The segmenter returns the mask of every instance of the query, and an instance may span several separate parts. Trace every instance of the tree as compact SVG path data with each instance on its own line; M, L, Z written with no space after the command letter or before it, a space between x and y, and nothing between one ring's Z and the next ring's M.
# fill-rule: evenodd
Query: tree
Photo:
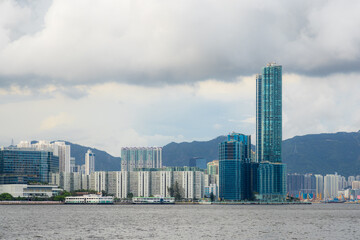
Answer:
M132 199L133 197L133 193L128 193L127 196L128 199Z
M182 198L182 193L183 191L180 185L179 185L177 181L176 180L175 184L174 184L169 187L168 188L169 193L171 197L175 197L176 202L177 201L180 201L183 197Z
M65 199L65 197L73 195L69 192L65 191L64 191L62 192L60 193L62 194L53 197L53 200L56 201L64 201Z
M215 196L212 191L210 194L210 200L212 203L215 199Z
M12 195L8 193L3 193L1 194L0 195L0 201L10 201L14 199Z

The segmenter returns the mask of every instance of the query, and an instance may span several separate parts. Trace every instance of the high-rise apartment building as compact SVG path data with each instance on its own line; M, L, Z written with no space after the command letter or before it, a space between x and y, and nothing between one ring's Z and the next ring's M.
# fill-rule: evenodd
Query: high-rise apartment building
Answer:
M132 171L136 168L161 168L162 166L162 148L160 147L125 147L121 149L121 170L124 171Z
M261 200L272 201L283 201L286 196L286 165L282 163L281 155L282 133L282 66L274 63L270 63L262 69L262 74L258 74L256 77L256 134L256 160L259 164L258 178L259 188L259 196Z
M327 174L324 178L324 199L332 199L337 197L338 196L339 186L339 176L336 174Z
M215 175L219 174L219 160L214 160L211 162L207 163L207 174L210 175Z
M23 141L18 144L18 147L31 147L35 148L39 150L45 150L52 149L54 155L59 157L59 171L61 172L65 172L70 173L71 171L71 158L70 145L66 145L66 143L62 141L57 141L53 143L51 143L47 141L39 141L36 143L31 144L27 141Z
M323 199L324 193L324 178L323 176L319 174L315 174L314 177L315 175L316 187L316 198L319 199Z
M85 155L85 173L86 175L90 175L91 173L95 171L95 153L94 153L89 149Z
M59 156L59 171L62 172L70 173L71 172L70 167L70 145L66 145L65 142L59 141L57 141L53 143L54 154L58 156Z

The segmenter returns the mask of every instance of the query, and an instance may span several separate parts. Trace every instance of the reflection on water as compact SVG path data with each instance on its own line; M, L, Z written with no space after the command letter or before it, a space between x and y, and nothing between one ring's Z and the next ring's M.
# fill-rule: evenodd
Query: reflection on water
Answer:
M171 239L304 239L360 239L360 205L344 204L314 204L312 205L270 206L266 205L260 206L250 206L232 205L228 206L210 205L173 205L169 206L155 205L96 205L92 206L86 205L79 206L73 205L39 206L0 206L0 239L29 239L33 238L54 239Z

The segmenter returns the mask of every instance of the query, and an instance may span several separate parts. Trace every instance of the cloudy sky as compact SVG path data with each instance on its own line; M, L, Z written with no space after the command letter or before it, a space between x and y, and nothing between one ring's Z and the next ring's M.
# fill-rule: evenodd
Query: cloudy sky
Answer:
M315 1L261 0L196 0L167 1L163 0L36 0L0 0L0 145L8 146L13 141L40 139L51 140L61 139L105 150L118 156L122 146L161 146L173 141L208 140L232 131L255 135L255 76L267 62L275 61L283 66L283 139L311 133L346 131L358 131L360 127L360 0L321 0Z

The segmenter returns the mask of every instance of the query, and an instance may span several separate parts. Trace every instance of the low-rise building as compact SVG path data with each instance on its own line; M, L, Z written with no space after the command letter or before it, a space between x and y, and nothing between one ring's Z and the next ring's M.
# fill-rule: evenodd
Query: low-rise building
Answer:
M60 192L64 190L55 185L39 185L17 184L3 184L1 185L0 186L0 194L4 193L8 193L12 195L14 197L21 197L30 198L34 197L49 198L53 196L59 195Z

